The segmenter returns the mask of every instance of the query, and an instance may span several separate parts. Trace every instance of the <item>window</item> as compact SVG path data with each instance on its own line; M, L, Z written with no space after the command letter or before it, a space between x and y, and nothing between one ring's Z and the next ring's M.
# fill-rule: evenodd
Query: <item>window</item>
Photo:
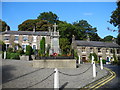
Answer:
M25 50L26 49L26 45L22 45L22 49Z
M85 47L82 47L82 52L85 52Z
M109 49L106 49L106 53L109 53Z
M18 46L16 44L15 49L16 50L18 50Z
M6 36L5 35L4 40L9 40L10 36Z
M117 50L117 54L120 54L120 50L118 48Z
M90 52L93 52L93 48L90 48Z
M23 36L23 41L27 41L28 39L28 37L27 36Z
M113 53L113 49L110 49L110 53Z
M17 36L16 35L14 40L17 41L19 40L19 37Z
M101 52L101 48L98 48L98 52Z
M11 44L6 44L6 49L10 47L8 46Z
M36 50L36 45L33 45L33 50Z

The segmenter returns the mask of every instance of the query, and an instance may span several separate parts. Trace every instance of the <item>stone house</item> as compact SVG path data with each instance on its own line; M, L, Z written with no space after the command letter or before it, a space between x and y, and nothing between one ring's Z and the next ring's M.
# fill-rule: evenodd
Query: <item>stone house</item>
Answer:
M36 32L34 28L33 31L10 31L6 30L5 32L1 32L0 34L1 40L5 43L6 47L6 48L11 47L15 49L16 50L18 50L20 45L20 48L21 46L23 50L24 48L24 52L26 50L26 46L29 45L35 50L38 49L40 49L40 39L41 41L42 37L45 37L45 46L47 49L48 45L51 46L50 51L51 54L56 53L60 53L59 44L59 32L60 31L56 30L57 25L56 24L52 26L55 28L52 30L49 28L49 31L38 31Z
M87 41L77 40L75 40L75 37L73 37L72 42L72 47L77 50L78 55L83 62L87 61L88 59L89 61L89 57L90 53L96 53L97 57L98 55L98 60L100 60L100 58L105 59L107 62L114 61L113 54L114 52L115 54L117 59L120 60L120 46L114 42L114 41L110 43L111 42L106 42L94 41L90 41L89 37Z

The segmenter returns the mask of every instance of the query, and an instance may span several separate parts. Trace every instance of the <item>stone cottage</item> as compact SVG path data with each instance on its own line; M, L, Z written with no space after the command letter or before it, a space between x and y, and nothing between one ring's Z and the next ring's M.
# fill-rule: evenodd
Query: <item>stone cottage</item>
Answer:
M75 40L75 38L73 35L72 43L72 47L77 50L78 56L80 56L80 59L84 62L90 59L89 58L90 53L96 53L98 57L98 60L100 60L100 58L105 59L107 62L114 61L113 54L114 52L115 54L117 59L120 60L120 46L118 44L117 45L115 41L111 42L106 42L94 41L90 41L89 37L88 40L84 41L80 40Z

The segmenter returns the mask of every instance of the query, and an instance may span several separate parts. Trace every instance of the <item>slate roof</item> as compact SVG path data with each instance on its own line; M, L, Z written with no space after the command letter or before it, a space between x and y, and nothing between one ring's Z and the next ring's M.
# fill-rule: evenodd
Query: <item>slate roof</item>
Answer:
M114 43L105 42L95 41L84 41L76 40L76 45L78 46L82 46L95 47L100 47L113 48L120 48L120 46L118 44Z
M6 32L1 32L1 34L7 34L20 35L39 35L46 36L50 36L50 32L46 31L39 31L35 32L31 31L8 31Z

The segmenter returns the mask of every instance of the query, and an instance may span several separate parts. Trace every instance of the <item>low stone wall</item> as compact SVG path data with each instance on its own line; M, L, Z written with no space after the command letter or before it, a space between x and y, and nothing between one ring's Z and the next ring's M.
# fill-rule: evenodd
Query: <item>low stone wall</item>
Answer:
M76 68L76 60L74 59L56 59L50 60L46 59L48 60L33 60L33 67L38 68Z
M29 60L29 56L22 55L21 57L20 55L20 60L30 61Z
M2 60L2 54L0 52L0 60Z

